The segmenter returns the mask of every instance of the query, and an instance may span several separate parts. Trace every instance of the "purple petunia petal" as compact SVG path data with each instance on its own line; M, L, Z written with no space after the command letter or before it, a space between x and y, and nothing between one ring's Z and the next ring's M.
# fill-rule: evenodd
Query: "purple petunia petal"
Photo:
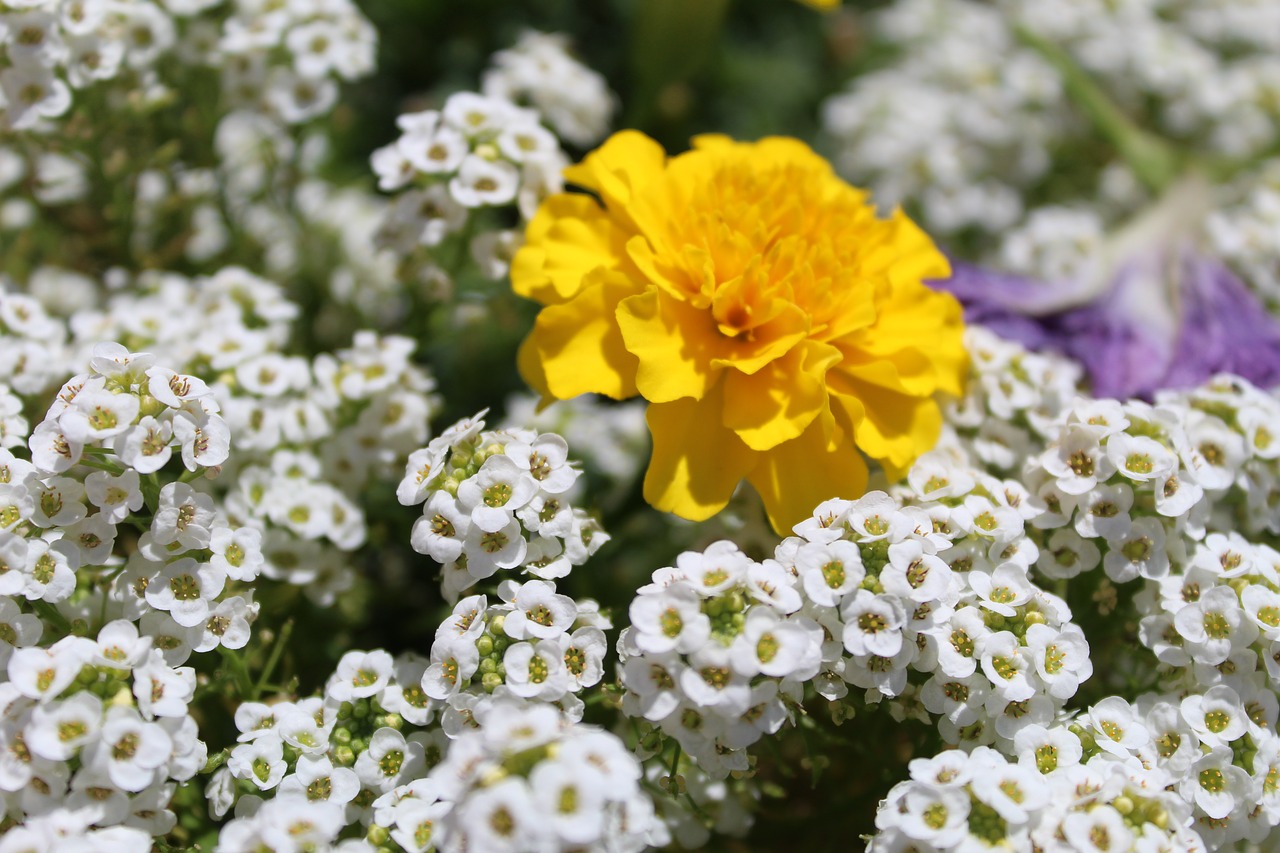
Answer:
M986 326L998 334L1033 349L1055 350L1075 359L1086 368L1097 396L1150 398L1159 389L1193 387L1220 372L1231 372L1265 388L1280 382L1280 324L1222 261L1186 250L1163 248L1133 256L1114 270L1100 295L1086 305L1054 310L1082 292L1079 283L1056 286L963 263L953 263L953 278L931 284L954 295L964 304L966 321Z

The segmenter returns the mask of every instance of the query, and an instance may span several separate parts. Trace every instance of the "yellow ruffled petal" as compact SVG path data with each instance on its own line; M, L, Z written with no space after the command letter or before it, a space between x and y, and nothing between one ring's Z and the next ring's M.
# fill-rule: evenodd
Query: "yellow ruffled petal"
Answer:
M635 387L650 402L663 403L687 397L699 399L705 396L719 370L712 367L712 359L721 353L724 341L710 313L696 308L661 291L652 290L627 298L617 307L616 318L626 349L639 360Z
M732 367L743 373L754 373L784 355L805 339L809 328L808 316L794 304L786 303L775 317L767 323L754 329L749 336L743 335L733 338L723 338L719 354L712 359L713 368Z
M847 393L856 393L845 384L846 380L863 382L919 397L931 396L937 388L937 379L934 364L917 349L905 348L892 353L886 358L870 357L862 350L836 344L837 348L844 357L839 372L831 376L832 389Z
M644 235L635 235L626 243L626 250L628 257L635 267L651 284L677 298L700 308L710 304L710 297L703 294L714 290L716 278L714 261L706 251L695 245L683 245L679 252L669 255L656 253L648 240Z
M511 266L512 287L517 294L548 304L563 302L576 294L588 273L597 268L617 269L629 265L625 250L626 234L608 216L595 199L583 194L559 194L546 199L528 226L525 245L517 251Z
M748 479L762 497L769 520L777 533L784 535L796 524L808 517L819 503L832 498L856 499L864 494L868 477L867 465L851 442L845 441L831 447L824 433L823 417L814 421L800 437L784 443L762 455Z
M731 498L739 481L750 472L757 457L733 432L718 425L722 403L721 392L717 391L702 400L683 399L667 403L651 404L647 411L647 420L653 440L653 451L644 482L644 498L655 507L694 521L705 520L722 509Z
M585 393L600 393L620 400L637 394L635 379L638 361L625 347L615 317L619 303L637 293L640 288L618 272L597 270L588 275L580 292L568 302L548 306L539 313L533 330L521 347L518 362L521 374L530 385L545 396L566 399Z
M752 375L729 369L724 376L725 394L723 425L732 430L752 449L763 452L800 436L827 406L826 374L829 368L840 360L840 353L833 348L817 342L803 342Z
M625 130L614 134L598 149L587 156L580 164L566 168L563 174L566 181L590 190L599 195L610 213L624 221L631 222L627 210L635 195L645 187L662 181L666 159L665 151L658 143L644 134L633 130Z
M876 322L843 340L863 355L847 354L849 363L864 363L882 360L892 361L914 393L925 394L940 390L960 397L968 370L968 355L964 346L962 307L950 294L938 293L919 283L906 283L897 287L881 301L880 314Z
M934 447L941 432L942 422L941 411L932 398L919 398L897 393L871 384L853 382L857 400L865 414L855 429L856 443L867 455L880 461L889 479L895 480L902 476L917 456ZM833 405L839 395L832 393Z
M952 274L949 262L932 241L916 224L899 209L894 211L890 218L881 222L878 243L861 257L861 271L866 275L884 272L895 286L904 283L918 283L922 280L947 278Z

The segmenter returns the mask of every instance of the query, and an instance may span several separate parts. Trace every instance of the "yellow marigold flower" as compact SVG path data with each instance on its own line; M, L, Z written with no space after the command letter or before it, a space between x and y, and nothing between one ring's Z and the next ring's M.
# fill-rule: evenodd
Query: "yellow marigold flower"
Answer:
M864 194L835 177L828 163L798 140L777 137L744 144L719 136L698 137L693 150L669 159L657 143L636 131L616 133L564 177L592 193L549 196L531 222L511 270L514 290L545 305L519 354L520 371L547 400L595 392L618 398L643 395L654 446L643 490L650 504L689 519L704 520L722 509L744 477L758 490L775 529L785 530L832 496L860 497L869 473L859 449L896 478L937 439L942 423L934 392L960 394L967 363L960 307L952 297L926 288L921 279L949 276L949 263L924 233L901 212L880 220Z

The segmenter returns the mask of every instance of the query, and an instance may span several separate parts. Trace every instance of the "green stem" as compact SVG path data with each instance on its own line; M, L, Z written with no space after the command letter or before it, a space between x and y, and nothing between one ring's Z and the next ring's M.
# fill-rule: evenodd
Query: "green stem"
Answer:
M256 699L253 684L245 664L238 652L220 646L218 650L222 658L227 665L242 700L251 700Z
M61 630L68 634L72 633L72 626L69 620L53 605L45 601L36 599L31 601L32 606L43 620L56 626Z
M98 582L103 590L103 596L98 616L98 624L100 627L105 626L106 622L105 618L110 586L119 575L123 573L125 567L121 567L112 571L100 578Z
M1121 111L1100 86L1059 46L1019 25L1015 27L1016 37L1026 46L1037 53L1059 72L1068 96L1087 116L1100 133L1110 141L1137 177L1153 192L1160 193L1182 173L1185 157L1166 140L1139 127Z
M263 691L280 659L280 658L292 632L294 624L293 620L289 619L283 625L270 653L269 657L251 694L251 699L256 701Z
M162 488L157 475L153 472L140 479L140 488L147 506L154 514L158 507L159 496Z
M104 471L116 475L123 473L124 469L121 465L112 463L104 459L82 456L78 463L79 465Z

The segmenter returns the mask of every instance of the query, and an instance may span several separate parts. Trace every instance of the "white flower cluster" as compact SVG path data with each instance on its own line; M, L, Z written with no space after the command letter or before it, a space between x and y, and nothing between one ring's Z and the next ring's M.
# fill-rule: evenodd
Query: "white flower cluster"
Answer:
M1185 825L1190 821L1185 802L1168 790L1179 778L1164 767L1146 767L1131 755L1131 748L1108 740L1120 755L1102 751L1088 763L1081 762L1081 740L1065 727L1039 730L1026 739L1026 747L1015 764L991 748L980 747L968 753L954 749L909 762L911 779L894 786L875 816L878 832L867 847L870 853L980 850L998 847L1016 850L1033 849L1053 853L1124 853L1154 850L1200 853L1206 849L1200 838ZM1142 738L1138 724L1126 734Z
M1070 578L1101 563L1110 580L1122 583L1139 577L1159 582L1207 559L1210 563L1244 544L1238 533L1280 533L1273 495L1280 493L1280 443L1271 432L1280 417L1280 401L1235 377L1222 376L1195 391L1160 394L1155 406L1138 401L1078 400L1066 410L1058 436L1044 452L1028 461L1024 481L1047 510L1033 521L1047 545L1037 567L1050 578ZM1206 530L1226 531L1206 537Z
M521 426L562 435L588 471L597 473L607 480L607 486L592 493L592 499L597 506L607 507L624 499L643 467L648 438L648 428L645 422L645 406L638 400L620 402L597 399L587 395L553 403L539 411L539 400L535 395L524 393L511 396L506 400L504 430ZM575 499L583 481L581 477L569 493L570 499Z
M1174 673L1173 683L1183 683L1188 687L1226 683L1236 685L1269 682L1272 690L1280 691L1280 552L1266 545L1249 543L1237 534L1210 533L1202 543L1188 543L1183 563L1158 580L1147 584L1135 602L1141 613L1140 638Z
M570 504L566 496L580 473L569 461L567 443L558 435L530 430L485 431L483 413L450 426L425 447L410 454L396 497L405 507L425 502L422 517L413 525L412 548L444 565L443 591L449 600L501 570L516 569L547 581L563 577L597 551L609 538L594 518Z
M22 399L34 400L43 393L53 391L66 376L76 371L78 361L71 356L67 343L68 332L64 323L50 315L34 296L9 290L10 282L0 280L0 375L4 375L8 397L20 398L17 406L8 400L2 405L8 419L22 410ZM18 427L17 421L11 424L6 420L6 436L10 427ZM15 442L7 438L2 446L13 446ZM42 398L39 405L47 404L47 398Z
M1036 515L1019 485L964 470L939 453L924 457L911 472L916 504L904 507L878 491L856 501L827 501L762 563L753 562L728 541L681 555L675 568L660 569L630 606L631 625L620 640L625 712L654 722L712 775L748 768L744 748L780 728L810 681L817 693L835 702L846 696L849 684L865 689L868 702L893 697L897 713L935 718L947 741L968 745L1010 742L1027 725L1049 722L1092 671L1087 644L1063 600L1038 588L1027 575L1039 552L1023 534L1024 521Z
M263 109L288 124L300 124L329 113L338 99L338 80L349 81L363 77L374 69L377 32L351 0L293 3L265 3L260 0L234 0L230 14L223 23L220 37L208 60L222 71L224 94L235 104Z
M181 259L201 266L248 253L261 256L263 273L283 281L293 281L297 288L325 287L329 299L319 300L314 324L326 346L349 335L354 324L386 329L406 315L407 294L396 278L396 258L378 248L374 237L389 207L385 198L362 187L333 184L320 175L330 156L328 140L319 130L302 137L262 112L241 108L220 117L213 133L213 162L197 166L181 163L140 173L130 248L140 258ZM174 241L175 220L187 238ZM16 197L12 203L25 204L28 200ZM0 206L0 227L5 222Z
M227 503L228 512L243 523L263 528L267 576L305 586L309 596L326 605L352 580L344 558L321 546L326 541L347 552L362 546L367 533L364 513L357 499L368 482L397 470L410 450L426 438L428 420L434 410L433 381L409 360L415 345L410 339L360 332L350 348L320 355L309 365L305 359L270 352L247 360L236 368L235 383L224 386L227 416L236 429L241 461L254 460L238 469Z
M218 9L218 0L182 0L158 3L147 0L25 0L8 5L0 28L3 50L0 77L5 124L14 131L39 128L44 120L64 116L72 105L72 91L86 89L102 81L125 80L131 89L117 93L119 102L140 97L157 102L181 81L166 79L161 60L172 58L185 65L210 64L222 69L224 91L230 100L269 111L286 123L299 123L327 113L337 100L336 79L352 80L373 69L377 33L349 0L328 0L323 3L272 4L238 0L227 15Z
M106 623L94 639L69 634L45 645L34 645L42 636L40 621L33 615L18 615L18 606L5 596L0 607L4 612L6 676L0 687L0 784L7 820L28 824L33 837L43 836L54 827L40 825L45 817L65 833L82 833L90 827L128 826L143 831L140 845L131 832L120 836L136 843L131 849L148 849L151 835L162 836L175 826L176 816L169 808L176 782L186 782L204 767L207 754L195 721L186 711L197 684L193 668L170 663L186 657L167 642L163 628L153 636L141 635L135 620L119 619ZM18 630L24 647L14 650L7 642Z
M1046 283L1046 289L1056 283L1087 280L1092 276L1105 274L1101 262L1105 249L1106 230L1101 216L1089 207L1060 205L1046 205L1032 210L1018 227L1008 230L1003 237L999 261L1002 269L1034 278Z
M1030 352L1019 344L1002 339L981 326L969 325L965 331L965 344L970 356L970 371L964 398L943 401L946 426L938 447L957 453L957 458L979 466L998 476L1018 475L1025 459L1041 450L1057 433L1059 416L1077 397L1082 371L1078 363L1051 353Z
M832 699L844 696L844 681L867 689L868 701L901 696L892 706L897 713L935 719L945 740L960 745L1007 744L1026 726L1049 721L1092 673L1087 640L1062 599L1038 587L1027 574L1039 553L1024 534L1024 525L1037 514L1018 483L999 480L959 467L942 455L928 454L918 462L909 475L912 492L905 507L876 492L858 501L825 503L780 546L818 605L832 608L819 619L830 634L841 637L844 651L825 661L818 692Z
M1215 0L1205 3L1188 3L1177 0L1116 4L1093 0L1063 6L1024 0L1005 0L1006 16L1063 45L1084 68L1104 82L1111 96L1137 108L1145 98L1160 104L1151 117L1168 134L1201 142L1211 150L1236 157L1265 152L1277 139L1272 97L1280 69L1280 13L1254 0Z
M607 132L616 104L604 78L569 55L567 38L563 35L526 31L513 48L500 51L492 57L492 67L483 76L482 91L487 96L517 103L530 103L559 137L578 147L588 147L601 140Z
M376 235L386 214L388 204L386 199L361 187L336 186L312 176L300 185L297 192L297 209L312 239L296 247L289 258L280 258L285 267L305 258L320 260L331 299L323 307L317 322L343 329L349 324L353 313L373 328L389 328L409 316L410 303L405 286L396 279L396 256L377 247ZM441 282L438 278L426 283L433 287Z
M1056 73L1035 53L1018 45L1005 16L992 6L970 0L899 0L875 17L875 31L900 49L900 58L889 67L857 76L846 93L831 97L824 106L824 128L839 144L835 163L846 176L873 186L878 203L919 202L926 223L947 234L971 227L999 234L1023 214L1022 191L1044 176L1051 165L1050 148L1072 124Z
M284 349L299 311L279 286L240 267L226 267L209 276L190 278L170 272L143 272L131 280L125 275L111 275L106 285L119 291L111 294L100 307L77 311L66 320L75 348L84 350L101 340L117 340L135 350L143 348L185 373L202 378L213 389L225 371L238 370L242 362Z
M491 703L476 713L477 728L457 736L445 757L424 779L395 790L374 804L378 824L393 827L390 836L406 850L420 853L432 847L446 853L480 849L497 853L536 850L554 851L593 850L639 851L671 841L665 827L656 817L653 804L641 786L641 766L618 738L603 730L573 722L551 706L506 700Z
M0 363L13 363L12 387L18 397L33 401L74 368L98 340L122 340L182 372L163 371L147 401L89 386L84 398L34 430L31 448L56 473L77 462L82 443L107 435L124 461L143 474L158 470L178 451L186 465L231 465L234 474L217 481L227 485L225 512L236 526L259 529L267 576L303 586L309 596L325 606L353 580L344 554L365 541L366 519L357 498L370 480L392 475L428 436L428 422L435 410L434 380L410 360L415 345L407 338L358 332L352 346L311 360L284 354L298 309L275 284L231 266L207 278L190 279L171 273L144 274L133 287L111 295L100 309L79 310L66 321L50 317L33 297L0 292ZM227 430L236 434L236 456L227 462ZM320 547L324 541L338 545L338 550ZM103 369L115 363L103 354ZM22 426L8 415L2 423ZM164 391L171 378L177 390Z
M52 145L43 145L36 149L0 145L0 229L7 233L23 232L37 221L39 207L57 209L84 198L88 191L88 174L82 159L52 150ZM34 273L28 285L39 279ZM6 282L4 289L10 288Z
M221 466L229 456L230 430L210 389L201 379L157 365L151 353L131 353L119 344L98 344L89 361L90 373L75 376L64 384L42 422L36 425L30 436L31 461L42 472L60 475L81 462L84 453L109 449L122 466L145 476L166 466L177 447L187 471ZM64 517L56 523L69 523Z
M665 830L640 786L641 766L616 736L578 722L582 709L570 715L542 701L525 701L504 688L461 710L447 708L438 726L431 726L441 705L420 688L440 681L426 661L411 654L393 659L386 651L344 654L321 697L268 704L245 702L236 711L239 744L215 759L226 763L214 773L206 793L217 816L234 810L235 818L221 832L218 850L237 851L299 832L320 846L332 844L349 826L359 826L364 836L339 844L339 850L370 851L394 842L405 851L601 849L606 838L610 849L635 850L666 841ZM484 625L482 602L470 624ZM453 617L440 630L459 626Z
M888 65L860 75L824 105L824 130L837 141L836 164L856 183L871 185L886 203L913 203L931 233L968 239L989 262L1014 272L1060 281L1083 263L1096 262L1098 232L1133 214L1147 198L1134 170L1120 160L1093 164L1064 154L1092 144L1093 135L1055 70L1019 38L1020 27L1064 51L1136 124L1174 140L1181 148L1223 161L1270 156L1280 135L1275 120L1274 95L1280 75L1274 9L1256 0L1112 2L1101 0L1057 4L1010 0L989 4L967 0L897 0L873 16L873 32L895 57ZM1236 195L1246 200L1228 215L1214 217L1214 242L1274 297L1276 242L1266 223L1275 221L1274 192L1265 188L1267 168L1248 170ZM1064 184L1050 184L1049 177L1072 174ZM1063 186L1090 188L1074 195ZM1028 210L1032 197L1045 208Z
M255 822L234 822L225 829L221 841L229 849L242 849L242 833L262 831L280 816L274 811L262 812L274 801L290 800L338 807L339 829L352 822L370 823L370 804L378 796L421 776L440 759L446 737L440 729L424 730L436 717L437 705L419 688L427 661L410 653L394 658L383 650L368 652L353 651L344 654L321 696L269 704L244 700L235 711L238 744L216 758L226 763L212 775L206 792L213 814L223 816L234 806L237 818L255 817Z
M1269 306L1280 304L1280 158L1270 158L1245 175L1234 203L1214 211L1206 220L1206 230L1217 254L1232 263Z
M911 780L893 788L876 818L880 832L870 849L876 851L905 849L914 843L927 850L966 850L976 838L990 845L1034 846L1045 851L1218 850L1240 841L1262 842L1280 821L1280 740L1276 733L1278 705L1274 691L1243 678L1175 693L1140 695L1131 703L1118 696L1106 697L1072 720L1026 727L1014 740L1013 763L995 751L981 746L967 754L954 750L910 762Z
M29 850L73 853L84 850L103 851L107 853L142 853L151 849L153 840L145 830L128 826L116 826L105 828L93 828L91 814L83 810L75 812L58 812L28 818L21 824L6 829L4 840L6 850L23 851Z
M629 609L631 623L618 640L619 676L625 690L622 707L625 714L649 721L675 740L700 768L714 778L750 767L745 749L765 735L775 733L793 714L807 680L814 679L824 659L824 631L818 621L804 612L799 581L775 560L757 564L730 542L721 540L701 552L685 552L678 556L675 566L654 571L652 583L640 588Z
M973 752L974 771L955 753L943 763L961 787L933 775L933 763L913 767L913 781L897 787L881 810L874 849L966 850L976 839L1066 850L1220 849L1243 840L1259 842L1280 822L1280 745L1275 730L1280 707L1280 552L1246 537L1265 539L1277 533L1274 424L1280 422L1280 400L1235 377L1222 376L1193 391L1160 393L1155 402L1076 399L1037 432L1050 443L1027 458L1022 473L1026 525L1010 545L1036 572L1060 583L1080 583L1090 570L1116 584L1140 580L1144 586L1128 601L1141 643L1154 652L1167 693L1104 699L1073 720L1058 707L1019 709L1017 721L995 719L995 741L941 728L946 740ZM959 449L922 456L909 476L911 503L971 478ZM1071 677L1080 682L1092 671L1083 635L1069 625L1035 664L1056 665L1062 654L1082 665ZM1019 811L1000 792L1013 773L1020 792ZM996 753L973 747L987 743L1016 760L1021 770L1007 770ZM940 697L925 685L917 699L936 714ZM1117 606L1115 590L1096 598L1104 615ZM937 510L922 504L942 533ZM956 569L954 551L939 552ZM941 711L973 713L957 704Z
M499 98L461 91L449 97L442 109L402 115L397 121L402 133L399 139L373 153L371 162L381 190L398 192L377 234L377 243L403 258L402 269L413 272L409 279L437 281L446 293L449 273L433 261L447 240L464 240L483 275L494 280L504 277L521 236L518 230L486 230L474 234L473 213L482 208L517 207L522 220L530 219L544 196L562 190L561 172L569 163L555 136L541 124L538 112Z
M0 349L40 367L20 388L43 386L49 363L68 373L67 362L90 340L117 339L147 350L184 373L187 385L204 393L203 404L217 412L196 420L192 404L175 397L185 408L160 424L158 436L181 446L187 467L217 451L216 465L225 463L227 428L237 436L232 476L226 476L226 512L235 525L259 529L267 576L303 586L311 598L327 606L351 581L351 570L342 552L357 549L366 539L366 520L357 498L369 481L396 473L408 453L427 439L429 419L435 410L434 381L410 360L415 345L407 338L358 332L351 347L308 359L284 354L297 309L274 284L235 267L195 280L172 274L143 275L133 288L111 296L101 310L79 311L70 318L71 341L58 346L66 331L27 297L0 295L0 318L9 304L37 327L53 329L43 348L33 336L14 339L0 333ZM36 429L32 441L44 455L57 452L62 434L70 465L90 414L98 396L91 394L57 422L71 418L74 425L52 433L52 422ZM165 465L170 455L136 426L123 438L114 439L143 474ZM134 415L149 427L162 413L139 410ZM104 402L118 407L129 403L117 395ZM97 418L130 414L108 408Z
M177 18L191 15L211 4L203 2L157 4L146 0L121 4L105 0L28 0L7 5L0 27L4 56L0 72L4 121L9 129L26 130L38 127L43 120L61 117L71 108L73 91L128 73L131 80L147 81L158 59L174 47L178 37Z
M522 584L507 580L498 585L499 602L491 605L485 595L468 596L457 603L450 617L438 627L421 685L424 694L445 704L444 721L446 731L453 735L459 729L458 719L470 719L491 693L557 704L574 720L582 718L583 704L575 695L601 681L607 644L604 630L613 626L591 600L578 601L557 592L553 583L533 579Z
M145 353L131 353L118 343L95 346L89 372L69 380L31 436L31 462L0 448L0 710L0 785L7 819L26 823L21 839L67 839L68 844L97 843L82 834L91 828L132 827L102 836L101 844L145 850L151 836L168 834L177 819L169 807L177 783L188 781L205 766L207 749L189 709L198 687L194 668L182 665L194 654L244 648L259 609L248 587L263 566L259 531L233 525L215 499L182 481L201 471L214 471L227 457L229 434L208 386L197 377L176 373ZM127 559L114 553L123 526L141 533ZM165 480L169 459L181 459L187 471L179 481Z

